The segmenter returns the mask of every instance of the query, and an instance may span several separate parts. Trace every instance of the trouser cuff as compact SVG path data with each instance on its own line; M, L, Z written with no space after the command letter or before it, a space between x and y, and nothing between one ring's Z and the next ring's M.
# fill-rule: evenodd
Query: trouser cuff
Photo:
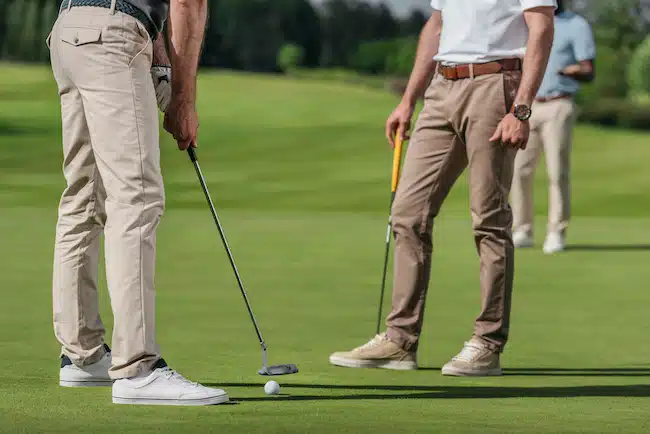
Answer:
M387 338L393 342L403 349L409 352L413 352L417 351L419 340L419 338L411 336L399 329L391 327L389 327L387 333Z

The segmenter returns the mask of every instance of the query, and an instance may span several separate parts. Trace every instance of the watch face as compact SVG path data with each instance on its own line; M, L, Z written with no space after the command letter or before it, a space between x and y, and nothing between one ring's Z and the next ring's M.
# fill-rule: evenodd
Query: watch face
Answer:
M524 105L518 105L514 107L514 114L518 119L523 121L529 119L532 113L531 109L528 106Z

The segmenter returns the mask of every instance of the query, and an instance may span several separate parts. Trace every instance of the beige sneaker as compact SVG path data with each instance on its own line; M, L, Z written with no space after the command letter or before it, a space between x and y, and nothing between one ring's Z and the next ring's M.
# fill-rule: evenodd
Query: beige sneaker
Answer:
M495 376L504 375L500 365L500 358L499 354L492 351L483 343L479 340L475 338L465 343L463 350L442 368L442 374L448 376Z
M347 352L338 352L331 355L329 360L332 365L351 368L380 368L398 370L417 370L416 356L415 352L409 352L403 349L387 338L386 333L377 336L364 345Z

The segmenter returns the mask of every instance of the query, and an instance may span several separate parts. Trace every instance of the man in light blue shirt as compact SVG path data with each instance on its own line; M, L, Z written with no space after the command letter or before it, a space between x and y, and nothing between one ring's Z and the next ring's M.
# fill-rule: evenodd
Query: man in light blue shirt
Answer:
M566 233L570 216L570 156L573 126L576 115L576 108L573 98L580 88L580 83L592 81L594 76L595 43L590 25L584 18L564 8L563 1L559 0L555 18L555 38L547 69L533 106L530 122L531 132L527 148L518 152L515 163L515 171L512 188L511 199L513 211L513 241L516 247L531 247L533 243L533 224L534 214L533 187L534 173L541 151L545 152L549 181L549 204L547 234L543 249L546 254L556 253L564 250Z

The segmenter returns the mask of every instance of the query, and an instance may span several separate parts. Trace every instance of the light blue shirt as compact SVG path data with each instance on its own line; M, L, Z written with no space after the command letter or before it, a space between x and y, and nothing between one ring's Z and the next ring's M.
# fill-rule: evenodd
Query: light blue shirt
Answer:
M562 94L568 94L572 95L578 92L580 86L579 82L571 78L559 75L558 72L568 66L582 61L595 59L596 49L591 26L584 18L570 11L565 11L555 17L555 37L545 76L538 92L538 97L550 97Z

